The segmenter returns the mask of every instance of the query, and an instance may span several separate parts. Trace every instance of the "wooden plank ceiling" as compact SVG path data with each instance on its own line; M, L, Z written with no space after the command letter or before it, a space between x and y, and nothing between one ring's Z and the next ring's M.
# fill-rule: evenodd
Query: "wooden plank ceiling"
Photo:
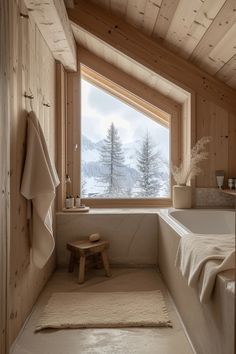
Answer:
M101 7L112 14L119 16L124 20L172 51L235 89L236 89L236 0L86 0Z

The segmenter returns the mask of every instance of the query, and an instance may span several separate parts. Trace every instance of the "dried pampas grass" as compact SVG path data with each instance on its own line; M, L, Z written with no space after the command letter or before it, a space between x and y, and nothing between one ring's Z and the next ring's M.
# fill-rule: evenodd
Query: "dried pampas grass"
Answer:
M192 148L191 152L190 157L185 159L180 165L179 167L175 166L172 165L171 170L173 177L175 181L178 185L185 185L194 177L198 175L202 172L202 170L198 165L201 161L205 160L208 158L208 154L205 150L204 152L206 146L212 139L211 137L207 136L205 136L198 140L194 147Z

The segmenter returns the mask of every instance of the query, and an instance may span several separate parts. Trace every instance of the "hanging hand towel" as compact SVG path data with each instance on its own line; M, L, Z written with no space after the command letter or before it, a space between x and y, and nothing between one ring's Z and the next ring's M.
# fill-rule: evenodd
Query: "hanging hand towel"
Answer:
M22 181L21 188L21 193L27 200L31 200L33 208L32 215L32 256L34 264L41 269L46 263L54 250L55 244L53 234L51 205L55 197L55 189L60 182L59 181L55 167L50 158L46 142L39 122L34 112L30 112L27 121L27 149Z

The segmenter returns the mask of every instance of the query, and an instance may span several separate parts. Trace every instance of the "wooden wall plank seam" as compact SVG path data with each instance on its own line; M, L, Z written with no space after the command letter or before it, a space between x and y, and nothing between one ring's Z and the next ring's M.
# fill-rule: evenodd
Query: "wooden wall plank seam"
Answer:
M56 67L56 81L57 103L57 167L58 175L62 183L58 186L57 193L57 210L62 210L64 207L64 200L66 192L65 176L66 172L66 131L67 133L66 124L66 113L67 91L66 89L67 85L67 75L61 63L57 62Z
M80 130L81 132L80 123L80 70L76 73L68 73L67 78L67 130L68 128L67 137L67 172L70 178L72 183L67 185L67 193L72 195L75 197L80 194L80 187L79 183L74 182L81 178L78 175L78 166L80 166Z
M0 67L0 167L0 186L1 190L0 207L0 297L1 301L0 306L0 354L4 354L9 352L8 344L7 340L9 328L8 329L9 289L9 253L10 231L10 122L9 101L10 97L9 84L9 61L10 57L9 46L9 0L4 0L0 2Z

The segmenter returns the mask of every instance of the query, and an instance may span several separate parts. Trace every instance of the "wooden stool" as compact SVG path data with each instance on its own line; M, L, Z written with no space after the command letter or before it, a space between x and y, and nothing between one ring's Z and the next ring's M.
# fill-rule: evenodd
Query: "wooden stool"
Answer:
M71 252L68 270L69 272L73 272L75 263L79 255L79 283L83 283L85 276L85 270L86 256L96 255L100 253L102 258L104 269L105 267L106 276L111 276L109 262L107 254L107 250L109 247L109 242L104 240L100 240L95 242L91 242L87 240L81 240L67 243L67 249Z

